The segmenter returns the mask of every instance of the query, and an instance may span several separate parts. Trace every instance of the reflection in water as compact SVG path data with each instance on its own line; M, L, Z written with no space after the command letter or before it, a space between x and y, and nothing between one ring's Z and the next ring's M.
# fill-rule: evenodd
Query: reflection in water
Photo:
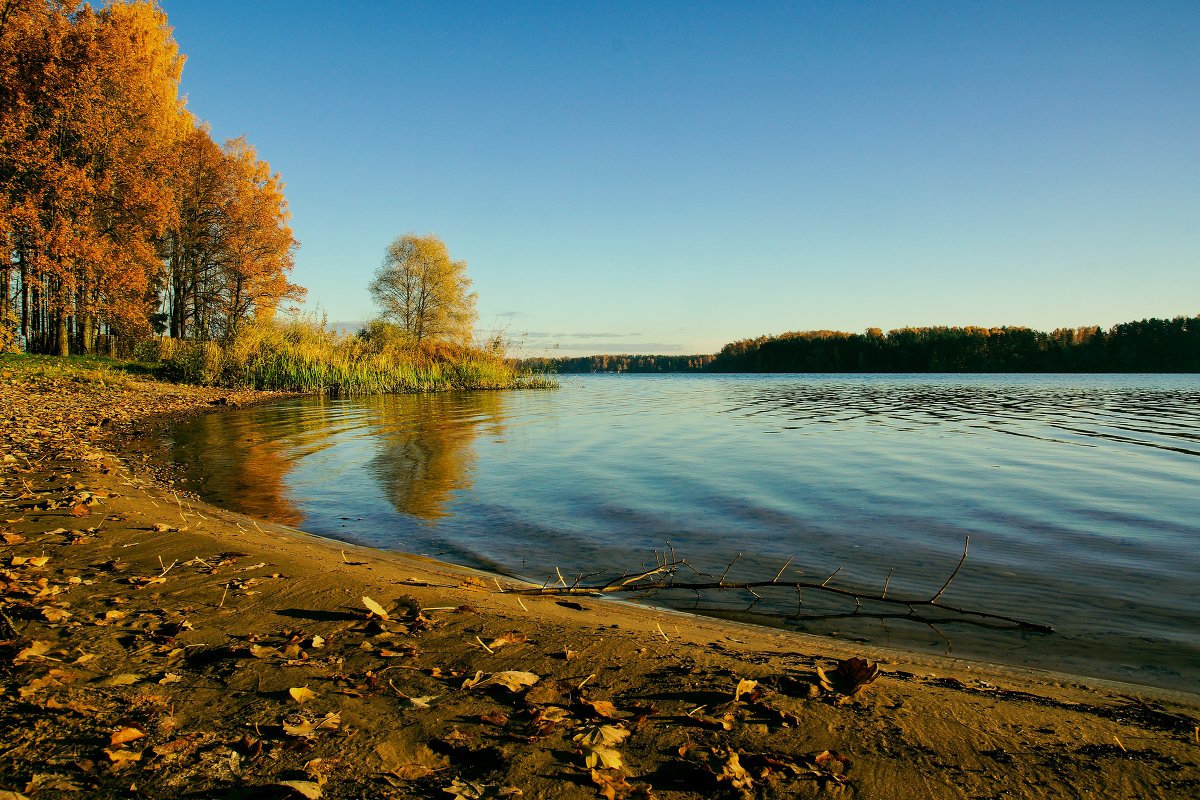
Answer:
M448 516L447 505L453 492L471 488L471 472L475 462L474 441L479 428L485 425L494 436L502 432L503 395L497 392L477 392L465 394L402 395L373 398L365 403L375 439L375 454L367 468L378 481L385 495L398 512L428 520Z
M1200 600L1194 588L1200 569L1200 383L1195 376L830 375L632 376L566 377L560 391L402 396L338 401L306 399L197 419L174 430L175 454L208 500L341 539L419 554L535 579L555 574L636 571L668 542L697 569L717 575L740 553L731 580L770 578L793 555L786 577L820 581L841 567L834 584L876 592L890 579L889 596L930 597L950 574L970 534L970 557L943 600L1054 626L1051 636L956 622L930 627L818 593L767 592L761 601L745 592L655 599L754 621L773 618L800 630L893 646L958 655L1192 689L1200 667Z
M170 443L172 459L185 471L185 481L207 500L244 513L295 526L306 520L323 497L356 494L364 452L373 453L365 467L398 513L428 520L445 516L453 492L470 488L475 436L481 429L498 436L502 430L504 396L496 391L372 397L351 401L314 398L277 405L254 407L227 414L202 415L177 428Z

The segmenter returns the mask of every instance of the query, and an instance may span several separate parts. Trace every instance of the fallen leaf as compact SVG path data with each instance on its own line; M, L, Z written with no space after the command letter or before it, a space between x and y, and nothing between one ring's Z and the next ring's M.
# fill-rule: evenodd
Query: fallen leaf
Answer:
M323 791L318 783L313 781L292 780L278 782L272 785L290 789L308 800L319 800L322 796Z
M134 684L142 679L145 675L133 673L121 673L108 678L101 682L103 686L125 686Z
M32 641L29 646L19 651L13 659L14 663L21 663L28 660L45 658L51 647L50 643L42 641Z
M629 735L630 731L622 727L610 725L590 725L584 727L573 737L573 741L585 747L594 747L598 746L609 747L621 744Z
M594 769L598 767L610 769L620 769L623 765L622 757L618 751L612 748L603 746L584 747L585 764L590 768Z
M363 595L362 600L365 607L373 614L384 620L390 619L389 613L378 603L369 597Z
M617 717L618 712L613 703L609 701L600 700L598 701L592 701L585 699L580 699L581 704L590 709L598 716L609 719L613 719Z
M84 789L80 784L76 783L65 776L46 773L38 773L33 775L30 781L26 784L24 791L31 794L41 791L49 790L63 792L79 792Z
M140 751L133 751L124 749L106 748L103 752L109 757L110 761L114 763L138 761L142 755Z
M519 691L523 688L534 685L540 679L537 675L529 672L517 671L504 671L495 673L484 681L476 685L481 686L494 684L502 686L514 692Z
M482 714L480 717L480 721L485 724L497 726L504 726L508 721L508 717L499 711Z
M603 770L591 769L591 779L597 786L597 793L606 800L652 800L651 787L647 785L633 785L628 782L624 774L615 770Z
M316 698L317 694L306 687L292 687L287 691L293 700L300 704L302 704Z
M726 781L734 788L748 795L754 784L753 778L740 763L738 752L725 752L714 750L713 754L717 759L722 771L716 775L717 782Z
M339 713L329 712L324 718L315 721L303 718L298 724L283 723L283 729L286 735L301 737L309 737L317 732L327 730L338 730L341 721Z
M250 654L255 658L262 659L272 657L283 657L283 652L274 647L252 644L249 649Z
M139 729L131 727L123 727L111 735L110 742L110 747L114 747L123 744L145 737L147 734Z
M532 719L531 723L538 733L543 735L550 732L559 724L569 718L569 712L565 709L553 706L549 706L538 710Z
M735 702L740 700L743 695L751 694L750 702L755 702L761 694L761 690L758 690L757 695L755 693L759 683L755 680L747 679L741 679L735 689L734 698Z
M311 645L314 649L318 649L324 646L326 641L324 637L318 636L313 636L311 640Z
M838 666L832 671L827 673L818 665L817 672L820 684L825 690L836 692L849 696L854 695L879 676L879 666L857 657L852 657L838 662Z
M63 621L71 617L71 613L62 609L51 607L43 607L42 614L45 619L51 623L55 623Z
M488 644L488 648L494 650L510 644L521 643L527 642L527 638L525 634L512 631L501 635Z
M90 510L87 504L83 502L80 502L73 506L70 514L75 517L81 517L89 514Z

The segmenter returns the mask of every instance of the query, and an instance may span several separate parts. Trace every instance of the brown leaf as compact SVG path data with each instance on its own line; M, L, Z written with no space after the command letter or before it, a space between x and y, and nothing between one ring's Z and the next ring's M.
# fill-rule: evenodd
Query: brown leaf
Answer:
M62 622L72 616L70 612L64 610L59 608L49 607L42 607L42 616L48 621L52 623Z
M581 698L580 703L591 710L597 716L608 719L615 719L619 713L612 702L603 700L593 701Z
M856 656L838 662L838 666L832 672L825 672L821 667L817 666L817 673L822 688L849 696L854 695L878 677L880 667Z
M592 769L590 772L592 780L597 786L597 791L599 795L607 800L653 800L650 785L633 785L628 783L624 774L618 770Z
M75 517L80 517L88 515L90 512L88 505L84 502L79 502L72 507L71 515Z
M28 660L45 658L47 653L50 652L51 644L43 641L32 641L28 646L17 653L13 660L14 663L21 663Z
M485 724L497 726L504 726L508 721L508 717L499 711L481 714L480 717L480 721Z
M489 643L488 647L493 650L498 649L506 645L526 642L527 638L525 634L514 631L503 634Z

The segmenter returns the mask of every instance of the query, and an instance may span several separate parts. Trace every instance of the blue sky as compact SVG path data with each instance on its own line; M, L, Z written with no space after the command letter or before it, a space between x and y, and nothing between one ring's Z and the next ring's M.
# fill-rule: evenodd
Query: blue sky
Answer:
M978 324L1058 327L1200 313L1200 2L925 3L435 3L171 0L163 3L187 62L182 83L191 109L221 137L244 135L285 179L299 248L294 276L332 321L367 319L375 313L366 286L394 236L437 232L476 283L481 329L506 328L528 353L713 352L727 341L790 330Z

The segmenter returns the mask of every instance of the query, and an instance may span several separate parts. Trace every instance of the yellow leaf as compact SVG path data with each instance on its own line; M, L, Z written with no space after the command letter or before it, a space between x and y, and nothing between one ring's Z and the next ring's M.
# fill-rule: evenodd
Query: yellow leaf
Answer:
M388 612L378 603L369 597L363 595L362 600L365 607L372 613L387 621L390 618Z
M279 782L273 785L291 789L308 800L319 800L322 796L322 790L317 782L312 781L292 780L288 780Z
M113 763L136 761L140 760L141 756L141 752L121 749L106 748L104 752Z
M288 690L289 695L298 703L302 704L316 698L317 694L306 687L293 687Z
M123 744L145 737L147 734L140 730L130 727L124 727L113 733L110 739L110 748Z
M743 679L739 681L739 682L735 690L735 702L741 699L742 695L752 693L759 683L755 680Z
M598 767L604 768L619 769L623 766L622 758L619 752L614 749L603 746L596 746L584 749L585 762L588 767L594 769Z
M583 727L579 733L573 737L573 741L585 747L594 747L601 746L605 747L619 745L629 736L630 731L621 727L612 725L592 725Z

